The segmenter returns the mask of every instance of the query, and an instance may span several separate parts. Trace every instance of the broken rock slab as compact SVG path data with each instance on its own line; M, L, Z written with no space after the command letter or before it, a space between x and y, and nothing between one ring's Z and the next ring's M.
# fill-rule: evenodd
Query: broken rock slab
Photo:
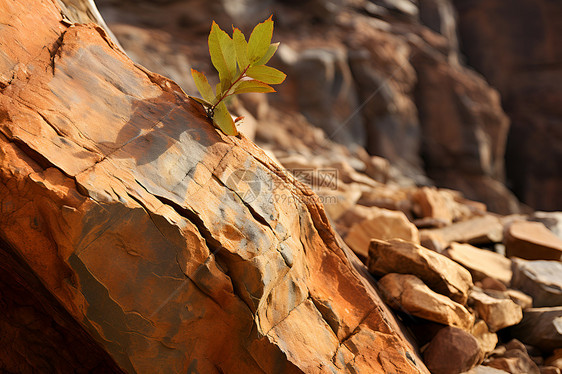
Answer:
M451 225L441 228L420 230L421 237L425 232L430 233L432 236L440 239L442 248L445 249L453 242L473 244L473 245L498 243L502 242L503 234L503 226L498 218L492 215L483 215L485 216L477 217L454 223Z
M472 286L472 279L470 273L462 266L442 255L414 243L398 240L383 241L379 240L373 240L370 245L369 256L367 264L370 272L378 276L382 276L388 273L412 274L418 277L433 290L452 299L462 305L466 303L468 291Z
M560 261L562 258L562 239L556 236L541 223L537 222L521 221L516 221L507 226L505 232L504 243L506 247L506 255L509 257L518 257L529 260L556 260Z
M450 248L445 253L448 257L457 262L469 270L474 281L479 281L488 277L500 280L503 284L508 285L512 279L511 260L502 255L495 252L478 248L469 244L451 243Z
M404 274L390 273L381 278L378 284L383 300L395 310L403 312L431 321L446 325L459 327L465 330L471 329L474 321L474 318L466 308L443 295L434 292L417 277L409 274Z
M351 249L362 258L367 259L370 242L373 239L385 240L394 239L400 239L419 244L419 234L415 225L411 223L403 212L373 207L369 207L355 206L343 216L340 220L349 224L349 229L344 239Z
M557 306L562 305L562 262L556 261L528 261L520 259L513 259L513 270L512 287L520 290L533 298L533 306L538 307Z
M478 316L486 322L491 332L495 332L503 328L514 325L520 322L522 318L522 308L510 299L500 299L492 297L481 291L474 289L470 293L468 303L476 311Z

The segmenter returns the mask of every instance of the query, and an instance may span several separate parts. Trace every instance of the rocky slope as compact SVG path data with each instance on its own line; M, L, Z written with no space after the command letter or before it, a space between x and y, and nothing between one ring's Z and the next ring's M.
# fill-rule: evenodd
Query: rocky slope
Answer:
M297 181L246 138L227 138L216 131L198 106L192 104L176 84L135 64L125 56L98 25L65 22L57 3L45 0L31 11L26 2L0 2L1 40L11 48L2 48L3 87L0 96L0 231L2 254L9 262L3 265L2 307L8 317L1 322L10 333L1 335L0 368L7 372L59 372L79 370L155 373L200 372L377 372L390 371L427 373L425 366L376 292L361 263L339 243L316 196L303 184ZM33 297L22 301L21 289Z
M278 30L288 42L276 63L295 76L269 104L263 95L244 96L233 109L247 118L243 132L259 141L260 149L246 137L225 137L211 126L199 107L190 102L177 84L132 62L98 25L73 23L99 20L84 1L43 1L31 13L25 2L0 3L0 37L10 48L0 47L0 256L1 318L0 370L10 372L202 372L502 373L559 373L562 368L562 246L560 213L501 216L456 191L414 185L425 181L419 156L423 154L432 178L441 174L451 181L456 177L500 211L518 210L517 203L501 183L501 155L507 125L496 95L483 80L458 64L449 3L422 1L418 9L409 2L308 2L296 4L267 1L236 8L235 3L165 2L158 7L121 2L131 25L111 25L129 54L163 68L177 63L176 75L190 94L190 83L176 49L182 49L192 64L204 64L206 24L218 8L224 18L252 23L273 7L280 11ZM458 120L447 135L440 124L444 111ZM379 145L362 144L369 120ZM370 100L368 90L379 73L385 82ZM352 114L362 95L368 104L359 121ZM385 148L387 159L369 154L363 147ZM383 134L388 122L400 134ZM150 29L162 25L165 14L171 29ZM127 37L146 43L144 48L135 47ZM429 151L425 133L436 137ZM304 42L298 36L310 33L316 37ZM106 2L105 14L118 11ZM391 61L401 67L388 71ZM309 100L319 94L325 101Z

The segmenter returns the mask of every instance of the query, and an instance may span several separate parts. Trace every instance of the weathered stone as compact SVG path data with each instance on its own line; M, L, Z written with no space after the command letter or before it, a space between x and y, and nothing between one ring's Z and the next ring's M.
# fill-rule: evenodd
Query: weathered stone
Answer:
M503 374L508 373L508 372L488 366L479 365L464 373L462 374Z
M446 227L436 229L420 230L420 235L423 235L425 232L432 233L441 239L445 248L449 246L453 242L473 244L474 245L496 243L501 242L503 237L503 227L498 218L487 214L486 216L474 218L464 221L458 222Z
M520 290L533 298L533 305L537 307L562 305L562 263L557 261L528 261L520 259L513 259L513 277L511 283L512 287Z
M412 274L417 276L433 290L449 297L460 304L465 304L468 295L468 291L472 284L470 273L461 266L444 256L416 244L399 240L392 240L386 241L372 240L369 250L368 267L370 272L378 276L393 273Z
M417 209L419 217L425 217L443 220L448 223L452 223L454 217L450 207L451 202L447 195L442 194L438 190L427 187L422 187L414 192L412 196L415 205L413 209Z
M512 336L529 345L534 346L546 352L562 347L562 305L556 307L530 308L523 311L523 319L518 325L514 326L509 329Z
M529 260L562 260L562 240L556 236L541 223L537 222L520 221L516 221L507 227L505 233L504 242L506 246L506 255L509 257L518 257Z
M509 290L505 291L506 295L523 309L532 308L533 306L533 298L530 296L518 290L511 289L507 289Z
M369 282L360 272L355 257L340 246L316 194L282 169L245 137L227 137L214 128L200 106L189 100L175 83L132 63L96 25L64 24L57 2L41 2L31 11L27 1L0 2L0 24L11 26L0 27L0 72L12 78L0 90L0 230L4 249L34 274L46 290L47 309L60 305L68 316L54 324L78 323L84 335L73 343L98 346L125 372L345 372L384 372L390 361L397 371L428 373ZM41 365L15 366L25 373L52 363L49 371L62 371L66 349L48 351L59 358L43 356ZM344 344L355 356L339 369L332 359ZM91 357L100 358L97 368L110 368L94 350ZM91 361L68 372L97 366ZM30 330L34 321L21 316Z
M446 327L437 333L424 352L424 360L429 370L434 374L453 374L465 372L475 366L478 362L481 353L478 341L470 334L460 329L452 327Z
M539 222L543 224L559 238L562 239L562 212L534 212L532 216L528 220Z
M475 309L479 317L485 321L492 332L494 332L506 327L514 325L520 322L522 318L522 311L521 307L509 299L498 299L490 296L480 291L473 289L469 295L469 305Z
M494 350L498 342L498 336L494 332L490 332L489 328L484 320L478 319L474 324L472 328L471 333L479 342L480 347L482 352L482 359L488 354Z
M379 282L379 287L383 300L395 310L405 312L412 315L445 325L454 326L467 330L471 329L474 319L474 317L461 305L444 296L433 291L418 278L415 275L391 273L384 276Z
M540 374L539 368L529 356L527 351L523 345L517 341L513 340L506 345L506 350L498 357L492 357L486 364L488 366L506 371L510 373L519 373Z
M480 287L485 290L490 290L502 292L506 292L507 288L505 284L494 278L490 277L485 277L487 278L483 278L480 282L478 282ZM507 283L511 280L511 276L509 280Z
M366 207L356 206L341 217L340 221L344 221L350 224L349 229L344 237L345 241L355 253L364 258L368 257L369 244L372 239L386 240L393 239L400 239L419 244L419 234L417 229L407 218L404 213L375 207Z
M512 277L511 262L508 258L492 251L480 249L468 244L451 243L450 248L445 252L448 257L462 265L469 270L474 281L480 280L489 277L499 280L506 285L510 283Z

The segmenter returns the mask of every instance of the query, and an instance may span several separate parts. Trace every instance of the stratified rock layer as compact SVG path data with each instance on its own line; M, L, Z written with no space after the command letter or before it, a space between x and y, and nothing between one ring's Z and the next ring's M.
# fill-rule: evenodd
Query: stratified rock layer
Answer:
M383 372L389 370L411 373L428 373L369 283L339 244L313 192L291 178L248 140L223 136L214 129L198 106L190 103L175 83L135 65L109 41L101 27L64 24L57 4L44 0L30 9L26 1L0 2L0 38L3 42L0 57L0 235L7 253L22 260L71 318L80 324L76 328L88 343L102 348L125 372L198 372L202 373L301 372ZM100 352L100 362L113 362Z

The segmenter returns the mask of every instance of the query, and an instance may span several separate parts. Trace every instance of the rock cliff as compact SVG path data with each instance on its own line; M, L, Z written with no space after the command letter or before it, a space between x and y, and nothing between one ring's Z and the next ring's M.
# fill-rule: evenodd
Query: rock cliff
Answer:
M2 308L9 317L3 321L0 354L1 369L8 372L62 372L76 370L140 373L371 372L429 373L391 314L379 298L364 268L333 232L319 199L309 188L295 179L246 138L225 137L214 128L199 107L172 81L133 63L96 24L76 24L63 20L64 12L55 0L41 0L31 10L27 1L0 1L0 208L0 244L2 260Z

